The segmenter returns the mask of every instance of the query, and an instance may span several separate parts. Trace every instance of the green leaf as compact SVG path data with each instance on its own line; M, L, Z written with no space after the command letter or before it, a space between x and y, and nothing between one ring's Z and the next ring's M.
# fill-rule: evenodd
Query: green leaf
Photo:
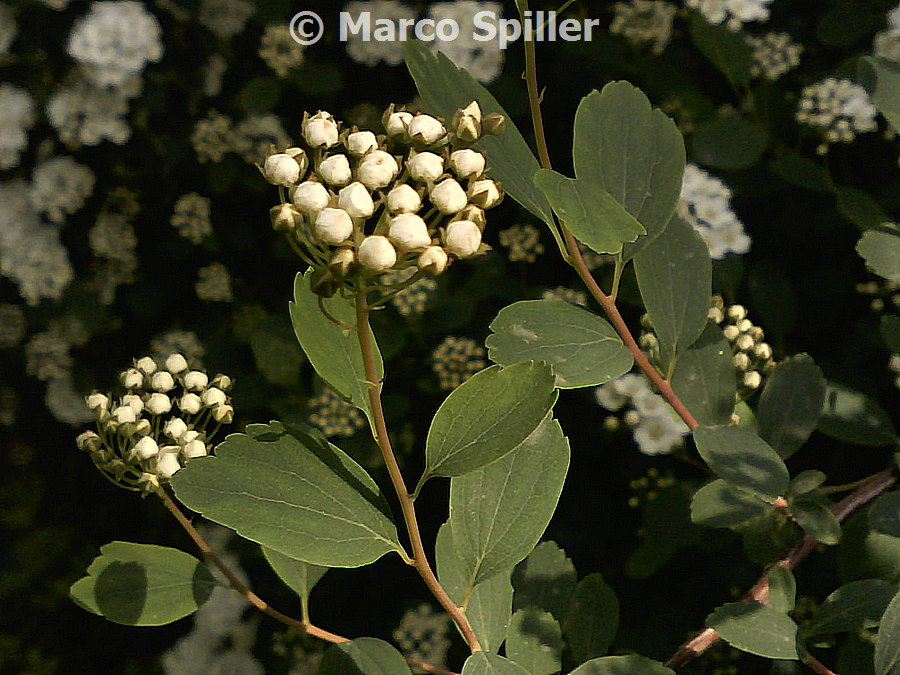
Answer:
M661 235L634 258L635 270L641 295L659 341L660 360L664 370L671 371L677 356L691 346L706 329L712 290L712 266L708 247L692 226L676 215Z
M783 613L787 614L793 610L796 602L796 582L793 575L789 569L777 565L770 568L766 574L769 584L769 606Z
M827 480L827 476L823 472L816 470L806 470L792 478L789 490L792 495L799 495L809 493L815 490Z
M551 612L558 620L562 620L568 608L570 599L577 582L577 574L572 562L561 548L552 541L546 541L538 544L530 554L518 565L513 573L512 582L515 592L513 602L516 610L528 607L534 607Z
M328 570L328 568L309 564L289 557L270 548L262 547L263 555L281 580L299 596L305 615L310 593L316 584Z
M509 569L529 554L539 540L552 516L561 492L569 464L569 447L558 422L549 416L514 451L501 459L478 470L452 479L450 493L450 523L459 558L469 584L473 585Z
M431 476L458 476L475 470L501 458L513 450L537 428L551 410L556 400L555 379L549 366L541 363L521 362L504 368L493 366L476 374L453 391L445 400L433 418L426 441L426 468L419 487Z
M465 662L462 671L462 675L530 675L527 670L515 663L507 659L492 653L481 651L471 655Z
M556 228L550 206L543 194L534 186L533 178L540 165L519 130L490 92L477 82L468 72L455 66L445 55L411 39L404 44L407 66L428 111L450 120L457 109L464 107L474 100L478 101L483 114L500 113L506 117L506 129L498 136L484 136L473 146L485 153L492 178L501 182L505 191L523 207L552 228Z
M880 226L890 220L889 215L869 193L861 189L845 186L839 186L834 189L839 213L862 230L866 230Z
M296 560L328 567L356 567L371 563L392 550L402 554L394 524L376 484L358 464L317 432L312 431L300 438L285 433L280 423L273 423L265 433L265 424L247 429L257 437L241 434L231 434L216 448L216 456L193 460L176 474L172 481L177 497L189 508L214 521L236 530L244 537Z
M517 302L502 309L489 326L493 334L488 336L486 343L491 360L503 366L526 360L544 361L553 368L556 386L560 388L576 388L603 384L629 371L634 363L632 357L611 325L603 318L569 303L557 300L530 300Z
M789 152L778 157L769 164L771 171L781 178L791 184L805 189L822 193L831 193L831 188L827 171L820 165L798 154Z
M841 526L836 517L832 514L827 505L812 495L802 495L790 501L790 510L793 517L806 534L813 536L822 544L835 545L840 541L841 533Z
M861 513L842 523L842 543L837 549L838 567L841 579L845 582L869 578L881 578L894 583L900 582L900 538L882 533L869 527L867 513Z
M774 448L781 458L787 459L800 449L815 429L822 411L826 388L824 375L807 354L799 354L781 361L768 377L759 401L757 415L759 435Z
M294 302L290 303L290 314L295 333L307 357L319 375L335 392L366 413L370 423L374 425L362 353L356 332L342 328L323 314L319 307L320 297L311 290L312 271L308 269L305 274L296 276L294 287ZM328 299L322 299L323 305L333 318L350 326L356 326L355 300L337 295ZM384 374L381 356L372 334L379 384Z
M791 618L776 609L754 602L735 602L718 607L706 620L707 625L717 630L723 639L737 649L772 659L798 659L796 642L797 626Z
M865 579L848 583L830 594L816 610L811 623L804 631L806 638L814 636L862 630L878 626L885 611L896 591L895 584L879 579Z
M691 503L691 518L694 523L711 527L733 528L766 514L772 507L754 495L721 479L717 479L702 487L695 493Z
M900 591L893 598L882 616L875 652L875 667L876 675L896 675L900 670Z
M827 382L823 411L816 429L829 436L845 442L857 445L878 447L897 444L899 442L894 431L891 419L875 401L854 389L832 382Z
M900 537L900 492L895 491L884 494L877 498L872 504L868 512L868 525L874 531L895 537Z
M757 125L737 115L729 115L708 121L698 126L692 137L693 157L698 163L722 169L743 169L752 166L758 162L767 146L767 139Z
M877 108L894 128L900 127L900 68L895 64L883 58L863 57L860 61L860 69L864 68L874 73L875 87L871 95L873 102ZM873 13L873 17L877 18L877 14Z
M742 86L749 83L751 67L753 63L752 51L744 39L743 34L731 30L724 25L712 25L698 12L692 12L690 24L690 33L692 41L697 48L719 71L725 75L732 84Z
M273 315L256 324L250 343L257 369L269 382L286 386L295 386L299 384L301 366L304 361L303 354L291 327L286 318L280 315Z
M787 469L779 456L766 442L746 429L734 428L709 428L699 427L693 431L694 439L700 454L713 472L733 485L743 488L764 499L771 501L787 492L790 478Z
M316 675L398 675L411 674L411 670L402 654L389 644L376 638L362 637L342 643L334 644L325 651Z
M577 239L598 253L616 254L621 252L624 243L632 243L641 235L646 234L645 228L627 210L599 185L580 179L572 179L548 169L539 169L535 174L534 183L542 191L560 220L570 229Z
M566 640L572 658L575 663L582 663L596 657L606 654L618 631L619 617L619 603L615 593L600 573L593 573L582 579L578 584L572 596L563 626Z
M115 623L134 626L157 626L167 624L192 614L207 601L218 584L204 564L192 556L179 550L161 546L115 541L101 547L99 556L94 559L87 570L87 575L74 583L70 588L69 594L76 604Z
M875 229L869 230L863 234L856 246L857 253L866 260L867 265L877 274L891 281L900 282L900 229L895 225L883 225Z
M573 146L574 172L579 181L603 188L646 229L647 235L630 244L626 243L623 249L624 260L629 260L662 233L670 220L680 196L685 163L684 141L673 121L660 111L652 108L648 99L640 90L627 82L619 81L606 84L601 92L593 91L582 99L576 112Z
M736 381L731 349L720 328L710 322L695 343L680 356L672 375L672 387L701 425L717 425L726 424L730 422L735 403Z
M591 660L572 671L570 675L674 675L674 671L660 663L639 655L628 655L626 656L609 656Z
M505 650L508 658L524 668L531 675L552 675L561 671L561 662L562 640L560 627L553 615L535 608L529 608L518 611L513 615L508 629Z

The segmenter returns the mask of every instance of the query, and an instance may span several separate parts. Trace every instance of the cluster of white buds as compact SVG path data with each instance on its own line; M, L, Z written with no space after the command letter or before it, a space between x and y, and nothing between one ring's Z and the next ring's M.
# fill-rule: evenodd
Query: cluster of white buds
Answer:
M304 116L301 130L306 147L293 147L279 153L273 148L260 170L269 182L280 187L281 202L270 210L274 229L284 232L298 255L317 271L313 286L319 295L330 296L343 286L353 287L357 281L390 271L416 267L420 274L440 275L453 260L472 257L489 250L482 238L486 220L485 211L499 204L504 195L501 185L487 176L485 155L469 146L485 135L501 133L505 123L502 114L484 115L475 101L454 114L450 124L430 115L389 108L383 116L384 134L344 127L326 111Z
M95 392L87 397L87 405L96 417L96 430L85 431L76 438L79 449L89 452L96 466L111 481L125 488L146 493L154 492L189 460L208 455L212 447L212 439L222 424L232 423L234 412L228 392L232 385L232 379L221 373L210 379L204 371L190 369L184 355L176 353L168 356L162 366L149 356L136 359L131 367L120 373L120 380L126 392L117 399L105 393Z

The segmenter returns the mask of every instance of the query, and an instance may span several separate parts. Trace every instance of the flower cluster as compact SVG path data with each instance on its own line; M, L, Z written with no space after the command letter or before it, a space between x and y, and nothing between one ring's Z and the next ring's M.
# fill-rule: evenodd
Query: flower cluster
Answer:
M180 235L195 244L199 244L212 233L211 218L210 214L211 208L211 200L196 193L189 193L182 196L176 201L170 222Z
M654 54L660 54L664 51L671 39L672 34L673 22L677 7L673 4L664 0L631 0L627 2L617 2L614 7L615 14L609 29L612 34L621 34L625 39L634 44L641 45L648 43L652 45L651 49Z
M856 285L856 291L861 294L870 298L870 307L873 312L881 314L888 306L900 311L900 286L897 282L886 279L880 278L879 279L861 283Z
M278 77L284 78L294 69L302 65L304 58L303 47L291 37L290 29L287 25L279 24L272 24L265 28L260 42L259 55Z
M793 42L789 34L781 32L771 32L759 37L749 35L745 38L752 51L753 64L750 70L750 76L755 77L762 76L773 81L778 79L792 69L798 66L803 49L802 45Z
M737 400L743 400L761 387L764 375L768 374L775 366L772 347L764 341L764 332L762 328L755 326L747 316L747 310L740 305L725 306L721 296L713 296L714 303L709 312L709 318L722 327L723 334L731 346L734 364L738 380Z
M202 300L213 302L231 302L233 298L230 275L226 266L218 261L200 269L198 273L198 279L195 285L196 295Z
M0 4L0 58L9 53L11 46L15 39L18 32L18 28L13 9L4 4Z
M96 179L92 170L69 156L60 156L45 160L36 166L32 174L32 179L30 197L33 208L53 224L60 225L65 222L67 216L77 212L84 204L86 199L92 194Z
M540 230L533 225L526 224L524 225L515 225L499 233L499 240L501 245L509 249L508 259L513 262L523 261L528 262L534 262L538 256L544 253L544 247L540 240Z
M406 658L426 663L432 666L443 667L446 662L447 652L451 643L449 638L450 620L449 616L443 612L435 613L430 605L422 603L415 609L406 610L399 625L393 632L393 638Z
M212 438L221 425L231 423L234 413L228 392L233 384L228 376L220 374L210 379L204 371L190 369L183 354L174 353L168 356L161 367L150 356L135 360L133 366L119 374L126 393L117 399L97 391L87 397L87 406L95 415L97 431L84 431L78 436L77 444L80 449L89 453L98 469L115 484L134 491L154 492L190 459L210 454Z
M245 0L202 0L199 13L199 22L219 38L226 40L242 32L247 22L256 9L255 3Z
M654 501L660 492L671 487L676 484L676 478L668 471L662 475L656 467L650 467L644 476L630 481L629 485L632 495L628 500L629 507L634 508L639 507L642 503Z
M615 412L629 406L623 417L626 424L632 429L634 439L642 453L649 455L667 454L683 444L683 437L689 433L687 425L682 421L664 398L652 391L649 381L642 374L628 373L595 389L595 397L598 404L607 410ZM618 428L618 420L614 418L606 422L607 428Z
M34 122L34 102L32 96L25 90L8 83L1 83L0 88L0 170L13 168L19 164L20 156L28 144L28 130Z
M69 149L76 149L82 146L95 146L106 140L119 145L127 143L131 137L132 131L125 117L129 108L129 100L140 93L141 85L140 79L127 81L128 89L112 89L99 87L77 71L51 96L46 105L46 116L51 125L55 128L60 139Z
M282 152L271 152L260 169L269 182L278 186L283 201L270 211L274 228L285 233L296 252L316 270L315 291L328 297L344 286L353 287L357 281L394 269L418 268L422 272L437 276L454 260L471 257L488 250L482 239L486 210L495 206L504 198L500 185L485 175L485 155L468 147L484 134L499 133L505 123L501 115L483 115L476 101L455 114L448 128L439 118L389 108L383 118L386 135L344 127L325 111L303 117L302 132L307 148L291 147Z
M889 11L887 15L888 27L877 33L873 42L873 52L875 56L883 58L894 63L900 63L900 4Z
M21 306L16 304L2 303L0 306L0 349L15 347L22 339L25 333L26 325L25 317Z
M766 22L769 18L769 6L773 0L685 0L685 6L698 10L703 17L711 24L719 25L725 22L729 29L736 31L741 29L743 24L753 21Z
M806 87L802 91L796 118L799 123L818 128L823 131L824 141L817 149L818 154L827 154L829 145L835 143L851 143L858 134L877 130L875 119L877 111L863 86L846 79L827 78L817 83Z
M743 225L731 207L730 202L732 194L730 189L719 179L710 175L696 165L688 163L685 168L681 197L677 207L678 214L693 226L708 245L711 257L716 260L724 258L728 253L744 254L750 249L751 238L745 233Z
M342 436L347 437L351 436L366 425L366 421L360 410L337 395L332 389L325 387L321 393L309 399L308 406L311 410L309 417L310 423L315 426L327 437Z
M413 268L408 268L404 270L392 270L385 273L380 280L385 290L396 287L396 292L389 292L391 303L400 315L406 317L418 315L424 313L432 296L437 289L437 281L430 277L422 276ZM414 275L419 277L413 281Z
M587 306L587 294L581 290L561 286L551 289L545 289L542 294L542 299L547 300L557 300L580 306Z
M439 381L440 388L451 391L475 374L486 367L486 353L484 348L475 340L465 337L447 336L432 353L432 368Z

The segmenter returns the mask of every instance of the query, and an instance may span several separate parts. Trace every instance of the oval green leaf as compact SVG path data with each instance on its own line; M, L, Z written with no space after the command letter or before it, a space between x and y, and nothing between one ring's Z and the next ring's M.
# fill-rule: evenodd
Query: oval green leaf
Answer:
M881 579L865 579L851 582L834 591L826 599L816 610L810 626L803 631L806 637L869 629L878 626L888 606L896 592L896 585Z
M388 643L375 638L364 637L333 645L324 654L316 675L411 675L411 671L403 655Z
M581 663L606 654L618 631L619 619L619 603L614 591L606 582L600 573L593 573L583 578L578 584L572 596L563 626L566 641L574 663Z
M525 360L543 361L553 368L556 386L560 388L575 388L600 385L629 371L633 363L632 357L611 325L604 319L588 311L559 300L531 300L517 302L502 309L490 325L493 334L488 336L486 343L491 361L506 366Z
M794 610L796 602L796 581L792 572L788 569L779 565L775 565L768 570L766 574L769 586L769 605L773 608L786 614Z
M768 444L749 430L731 427L727 428L709 428L699 427L693 431L694 439L700 454L715 474L732 484L753 493L764 499L771 501L787 492L790 480L788 470L779 456Z
M895 491L881 495L873 503L868 512L868 523L871 530L900 539L900 492Z
M264 556L279 578L300 597L301 603L304 608L308 607L309 594L313 588L328 570L328 568L309 564L289 557L271 548L261 547Z
M529 672L517 664L507 659L492 653L481 651L471 655L466 661L462 671L462 675L530 675Z
M552 613L558 620L562 620L568 610L570 599L577 583L577 574L572 562L558 545L551 541L546 541L538 544L530 554L518 565L513 573L512 581L515 591L513 607L517 610L529 607L535 607Z
M883 225L875 229L865 232L858 242L856 248L857 253L866 260L866 264L877 274L893 282L900 282L900 229L895 225Z
M873 399L851 388L832 382L827 382L822 412L816 429L829 436L848 443L865 446L880 447L900 443L895 433L890 417Z
M722 169L743 169L752 166L758 162L767 146L767 139L758 126L738 115L731 115L723 117L717 117L698 126L691 139L694 160L701 164Z
M735 528L768 512L772 507L754 495L721 479L717 479L699 489L694 495L691 502L691 518L694 523L711 527Z
M731 349L718 326L710 322L696 342L679 357L672 376L672 387L701 425L711 426L729 424L735 404L736 381Z
M706 624L717 630L723 639L737 649L772 659L797 659L798 655L796 642L797 626L791 618L776 609L754 602L739 602L722 605L706 618Z
M99 556L95 558L87 570L87 576L75 582L70 589L70 597L81 607L116 623L133 626L158 626L168 624L191 614L206 602L218 584L203 563L183 551L161 546L115 541L101 547Z
M508 630L505 648L507 658L521 666L531 675L551 675L560 672L562 664L561 656L562 648L562 639L560 626L552 614L533 608L516 611L512 617Z
M769 376L760 398L757 412L758 434L774 448L781 458L787 459L800 449L815 429L822 411L826 388L824 375L807 354L800 354L788 358L778 364Z
M876 675L896 675L900 668L900 591L893 598L882 616L875 652L875 669Z
M609 656L591 660L572 671L569 675L674 675L674 671L660 663L639 655L627 655L625 656Z
M813 494L807 494L790 500L790 513L806 534L813 536L822 544L835 545L841 540L841 527L840 523L830 510L827 503L827 499L819 498Z

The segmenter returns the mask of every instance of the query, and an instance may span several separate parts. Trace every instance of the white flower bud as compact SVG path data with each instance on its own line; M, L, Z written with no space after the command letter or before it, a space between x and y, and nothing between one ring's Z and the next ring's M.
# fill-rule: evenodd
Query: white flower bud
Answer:
M421 198L416 190L406 183L402 183L391 189L386 198L387 209L392 213L416 213L421 207Z
M135 367L146 375L152 375L157 369L156 363L150 356L145 356L135 362Z
M232 405L220 405L213 409L212 413L214 420L218 423L229 424L233 421L234 411Z
M327 184L339 187L346 185L352 180L352 173L349 161L346 155L340 154L336 154L328 157L320 163L317 172L320 177L324 179Z
M149 421L145 418L141 418L136 422L135 427L135 433L140 436L145 436L151 433L152 429Z
M283 153L277 153L268 157L265 162L263 172L267 181L274 185L278 185L288 187L292 186L298 182L300 178L301 168L300 164L290 155Z
M157 464L157 475L163 479L170 479L181 467L178 458L177 452L168 451L164 452L161 451L158 457ZM166 446L163 450L173 446Z
M327 148L335 145L338 141L339 133L337 124L329 113L320 111L317 114L306 119L302 125L302 134L309 145L314 148L324 147Z
M454 116L452 126L455 131L457 136L465 141L472 142L478 139L482 133L482 112L477 101L472 101L466 108L458 110Z
M396 159L390 153L380 150L374 150L365 156L358 167L357 173L360 182L372 191L386 187L392 182L399 172L399 167Z
M481 233L477 225L471 221L465 220L460 221L454 221L447 226L445 237L445 244L448 251L452 254L459 258L465 258L470 256L477 252L481 242Z
M105 395L98 392L94 392L86 398L87 405L88 409L97 412L105 411L109 405L109 398Z
M186 424L182 418L172 418L165 423L163 430L164 434L176 441L180 439L188 429Z
M76 442L77 447L82 451L91 452L98 450L102 445L102 440L96 432L88 430L78 435Z
M182 446L200 437L200 432L194 429L188 429L182 436L179 441Z
M140 396L129 394L122 397L122 405L126 405L130 407L134 410L135 414L139 416L145 406Z
M115 409L113 413L114 418L119 424L134 423L137 418L137 414L131 406L127 405L123 405Z
M222 374L217 374L210 383L210 386L219 388L224 391L228 391L231 387L233 383L231 378L229 376Z
M448 265L449 257L442 247L438 246L429 246L421 253L417 259L417 267L433 275L437 275L443 273Z
M420 216L410 213L404 213L393 218L390 222L388 236L395 246L402 252L425 247L431 244L431 240L426 223Z
M140 388L143 384L143 374L135 368L131 368L123 372L119 375L124 386L129 389Z
M160 415L167 413L171 410L172 405L169 396L161 393L152 393L146 404L146 408L151 414Z
M292 204L283 203L275 206L270 209L270 220L274 231L281 232L289 232L295 229L299 215L300 215Z
M201 440L192 440L184 445L181 452L185 460L207 456L207 445Z
M754 349L754 353L756 357L763 360L769 360L772 356L772 350L770 346L766 343L759 343Z
M452 214L456 213L464 208L469 201L464 190L454 178L447 178L432 188L430 192L430 198L434 206L443 214Z
M207 374L201 371L189 371L184 377L184 385L186 389L193 391L201 391L205 389L208 383L208 378Z
M413 115L408 112L402 111L392 113L389 117L385 125L386 133L391 137L399 137L404 138L408 137L408 131L409 125L413 119Z
M328 264L333 275L340 278L346 277L349 273L355 261L355 255L354 250L348 247L338 249L334 252Z
M482 179L474 182L470 187L470 196L472 203L484 209L489 209L499 204L502 200L503 194L496 182L490 179Z
M364 219L370 217L374 212L375 206L371 194L365 185L360 182L354 182L340 190L338 200L339 207L348 213L351 217Z
M192 393L188 393L181 398L178 404L181 410L188 414L196 414L202 409L202 402L199 396Z
M339 244L346 240L353 233L353 225L351 217L345 210L338 208L326 208L319 212L315 222L314 228L316 235L322 242L333 245Z
M453 170L460 179L466 179L479 176L484 172L486 161L484 155L474 150L467 148L455 151L450 156L450 165Z
M221 389L214 387L210 387L201 396L203 404L209 407L220 406L225 404L227 399L226 394Z
M138 441L134 447L134 452L139 459L143 461L157 456L159 452L159 446L153 438L149 436L145 436Z
M351 154L355 156L361 156L376 148L378 144L377 139L374 133L370 131L358 131L348 135L346 143L346 147Z
M744 372L743 381L744 386L750 389L758 389L762 382L762 377L759 372L755 371L750 371L745 373Z
M425 145L433 145L446 136L446 130L443 124L439 120L432 116L425 114L417 114L409 123L409 136L414 140Z
M361 265L370 270L379 272L387 270L394 266L398 257L395 249L388 238L380 235L373 235L365 238L358 248L357 255L359 261Z
M165 361L165 366L168 371L174 374L178 374L188 369L188 365L187 361L183 355L179 353L175 353L168 356Z
M298 186L294 191L292 197L292 201L295 208L308 216L317 213L328 206L331 200L331 195L325 186L320 183L312 181L306 181Z
M417 181L422 182L434 182L444 173L444 159L440 156L434 153L429 152L413 153L407 163L407 167L412 178Z
M164 393L172 390L175 386L175 382L172 374L167 371L158 371L151 376L151 386L155 391Z
M139 483L142 487L143 492L148 493L157 492L160 487L159 477L157 475L147 472L143 472L138 480Z
M723 330L723 334L726 338L728 340L732 342L741 334L737 326L731 325L727 325Z
M736 338L735 344L739 350L746 351L751 350L755 346L755 342L751 336L746 334L741 334Z

